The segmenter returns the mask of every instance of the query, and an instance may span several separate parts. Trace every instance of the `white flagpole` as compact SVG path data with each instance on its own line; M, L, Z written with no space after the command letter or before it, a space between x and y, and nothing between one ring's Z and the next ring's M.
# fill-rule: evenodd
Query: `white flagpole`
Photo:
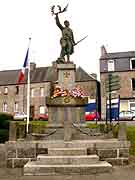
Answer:
M26 132L28 135L29 131L29 124L30 110L30 66L29 55L28 58L28 73L27 86L27 119ZM32 38L29 38L29 42L28 49L30 47L31 39Z

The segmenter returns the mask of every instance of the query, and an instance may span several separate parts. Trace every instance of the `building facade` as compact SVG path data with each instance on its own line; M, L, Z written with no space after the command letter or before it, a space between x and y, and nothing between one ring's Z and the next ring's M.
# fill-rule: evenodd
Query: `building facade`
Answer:
M52 83L57 85L57 64L53 62L53 65L49 67L36 67L36 63L31 63L30 66L31 71L30 72L30 113L32 117L34 117L39 114L43 114L47 112L47 109L45 99L46 96L50 96L51 88ZM19 84L16 84L20 70L8 70L6 71L0 71L0 112L4 112L13 114L15 112L27 112L27 75L25 76L25 80ZM78 85L84 89L88 94L91 100L92 99L96 98L96 93L97 81L92 76L88 74L80 67L76 69L76 85Z
M120 96L120 111L135 110L135 51L122 52L108 53L105 48L103 45L101 48L100 66L100 70L101 90L101 98L102 118L105 118L106 116L106 105L108 94L106 86L106 81L107 83L109 73L110 73L115 76L119 76L120 89L118 90L112 91L112 98L117 98L119 94Z

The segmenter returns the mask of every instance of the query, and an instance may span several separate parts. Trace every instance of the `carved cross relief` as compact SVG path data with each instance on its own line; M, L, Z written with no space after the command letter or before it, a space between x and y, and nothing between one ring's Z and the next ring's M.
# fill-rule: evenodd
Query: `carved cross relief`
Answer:
M64 73L64 78L69 78L70 74L71 73L67 71L65 72Z

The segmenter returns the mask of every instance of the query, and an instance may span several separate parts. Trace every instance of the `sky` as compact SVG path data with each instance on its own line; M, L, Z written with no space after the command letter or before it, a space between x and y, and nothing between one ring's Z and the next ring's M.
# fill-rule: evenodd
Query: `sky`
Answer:
M67 11L61 14L60 17L61 24L63 24L64 20L69 20L71 29L73 30L75 39L76 42L85 36L88 35L86 39L77 45L74 53L71 57L71 61L75 63L77 67L80 66L88 73L97 73L99 77L99 69L100 47L104 44L108 52L131 51L135 51L135 1L133 0L63 0L0 0L0 70L19 69L22 67L28 45L29 37L32 37L30 48L29 60L36 63L38 67L45 66L51 66L52 62L58 59L60 52L60 46L59 41L61 37L61 30L56 26L54 17L51 13L51 5L59 5L63 8L69 3Z

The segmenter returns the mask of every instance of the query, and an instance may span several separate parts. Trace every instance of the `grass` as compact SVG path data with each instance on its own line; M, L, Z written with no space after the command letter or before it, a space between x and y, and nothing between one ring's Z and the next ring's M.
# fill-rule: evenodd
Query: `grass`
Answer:
M99 125L97 124L92 124L91 122L87 122L86 125L89 129L90 128L95 129L99 127Z
M134 155L135 157L135 126L128 126L127 129L127 139L131 142L131 146L129 151L131 155Z
M33 126L47 126L48 125L48 121L36 121L38 120L34 121L35 120L31 121L30 120L30 124ZM26 123L26 121L16 121L16 124L19 125L25 125Z

